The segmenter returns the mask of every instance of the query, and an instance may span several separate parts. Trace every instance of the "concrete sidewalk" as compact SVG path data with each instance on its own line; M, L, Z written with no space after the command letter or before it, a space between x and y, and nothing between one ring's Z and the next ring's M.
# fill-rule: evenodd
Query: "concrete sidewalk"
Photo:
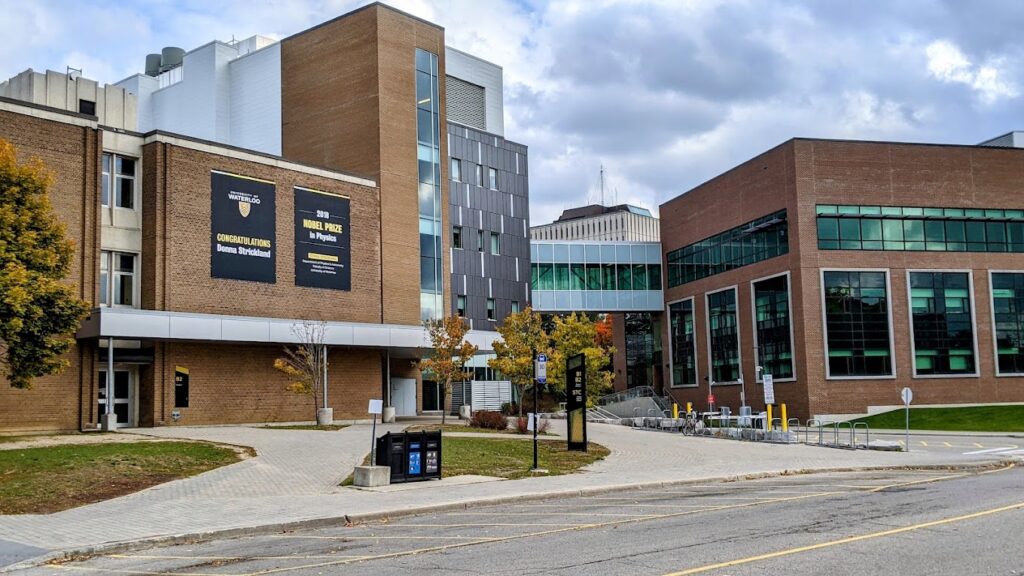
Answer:
M170 427L141 431L154 436L199 439L255 447L258 457L190 478L174 481L120 498L49 515L0 516L0 567L46 557L59 552L82 552L119 543L229 531L266 530L294 523L365 518L432 508L647 485L785 472L880 467L978 464L993 461L993 457L949 454L854 451L798 445L779 445L692 437L631 429L624 426L590 424L589 438L610 448L612 455L579 474L452 486L426 482L417 489L380 493L338 487L370 449L370 426L358 424L337 432L284 430L244 427ZM378 426L378 434L404 427L400 425ZM556 432L565 422L556 422Z

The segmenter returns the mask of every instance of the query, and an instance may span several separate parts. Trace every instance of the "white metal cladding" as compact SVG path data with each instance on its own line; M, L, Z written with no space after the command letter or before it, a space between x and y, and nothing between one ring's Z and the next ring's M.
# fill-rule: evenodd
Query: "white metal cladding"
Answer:
M445 51L445 70L448 77L455 78L484 88L485 96L486 131L504 137L503 100L503 71L501 67L466 53L446 46Z
M78 332L77 338L107 338L159 340L177 340L244 343L297 343L296 328L302 325L302 319L284 319L173 312L122 308L98 308L93 310ZM369 324L346 322L326 322L325 344L332 346L399 348L412 350L430 348L430 342L424 327L416 325ZM480 352L493 352L493 342L500 339L498 332L474 330L467 335L467 341L479 347Z
M472 411L484 410L495 411L500 410L503 404L511 403L512 399L511 388L511 383L508 381L481 381L473 380L471 388Z

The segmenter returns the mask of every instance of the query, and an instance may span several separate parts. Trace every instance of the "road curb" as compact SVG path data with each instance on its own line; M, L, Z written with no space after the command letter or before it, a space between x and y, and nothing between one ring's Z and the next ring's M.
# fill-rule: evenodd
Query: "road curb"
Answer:
M56 562L83 559L98 555L130 552L155 547L207 542L215 539L234 538L288 532L300 529L315 529L441 512L510 503L530 502L550 499L604 494L617 491L675 487L710 482L725 483L778 477L845 472L863 472L905 470L963 471L978 472L1014 464L1007 460L991 460L977 463L848 467L800 469L675 480L609 485L532 494L477 499L389 511L374 512L226 529L160 536L58 550L6 566L0 566L0 574Z

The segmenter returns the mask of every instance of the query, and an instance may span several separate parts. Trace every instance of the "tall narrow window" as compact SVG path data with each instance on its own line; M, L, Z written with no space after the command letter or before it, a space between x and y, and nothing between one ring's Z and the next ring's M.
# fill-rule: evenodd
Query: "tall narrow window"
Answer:
M136 258L134 254L119 252L101 251L100 258L100 281L99 293L101 305L130 306L134 305L135 277L135 262Z
M492 190L498 190L498 185L497 170L494 168L488 168L489 184L489 188Z
M488 298L486 303L487 307L487 320L495 320L495 302L493 298Z
M439 318L444 312L442 301L443 282L441 240L442 229L441 224L442 205L441 196L440 137L438 82L438 60L435 54L417 48L415 52L415 106L419 191L419 218L421 274L420 299L421 319L425 320Z
M1024 273L991 273L991 289L997 359L997 375L1017 374L1024 374Z
M461 160L452 157L450 165L450 179L456 182L461 182Z
M739 336L737 318L736 292L734 288L712 293L707 295L708 322L709 328L709 357L711 365L711 379L716 383L737 382L740 377Z
M452 244L453 248L458 249L463 249L463 228L460 226L453 226L452 239Z
M475 177L476 175L475 184L482 187L486 184L485 183L483 177L483 169L482 165L478 164L475 167Z
M826 271L823 275L828 371L829 377L854 377L893 376L894 370L891 354L891 342L886 272Z
M518 301L512 301L511 304L511 312L514 313L519 313L520 311L520 305Z
M776 379L793 377L794 373L793 367L790 312L789 308L788 277L783 275L753 283L756 347L758 363L763 369L763 374L770 374Z
M477 250L481 252L484 251L484 230L478 230L477 241L478 239L477 246Z
M697 384L696 361L696 344L694 328L693 299L675 303L669 306L670 319L672 374L671 386L688 386Z
M495 232L490 232L490 253L493 255L498 255L500 252L500 238L499 234Z
M127 158L119 156L115 156L116 178L116 187L115 206L122 208L132 209L134 207L135 185L135 169L136 163L134 159Z
M102 176L101 199L101 204L106 207L110 205L110 196L112 177L112 173L113 155L109 153L103 153L102 158Z
M459 317L466 317L466 295L458 295L457 298L456 312Z
M917 375L942 375L975 374L974 337L969 275L965 272L909 272L909 279L913 326L914 366Z

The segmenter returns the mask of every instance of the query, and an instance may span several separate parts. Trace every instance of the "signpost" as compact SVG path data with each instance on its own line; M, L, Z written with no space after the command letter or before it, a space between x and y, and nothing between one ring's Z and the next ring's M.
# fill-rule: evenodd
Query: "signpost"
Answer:
M901 397L905 406L905 445L906 451L910 451L909 428L909 407L913 398L913 391L908 387L904 387L901 392Z
M568 438L568 450L587 451L586 412L586 377L585 354L578 354L566 360L566 380L567 384L566 411Z
M382 413L383 405L383 401L380 399L369 399L368 412L373 415L373 421L371 441L371 458L370 463L371 466L376 465L375 451L376 445L375 427L376 423L377 415Z
M764 374L762 377L763 383L765 402L766 405L771 405L775 404L774 388L773 383L773 374Z
M533 418L535 418L539 412L538 387L543 384L546 384L546 376L547 358L546 354L541 353L536 355L535 366L535 380L533 388ZM539 470L538 459L538 430L539 426L534 421L533 436L533 471Z

